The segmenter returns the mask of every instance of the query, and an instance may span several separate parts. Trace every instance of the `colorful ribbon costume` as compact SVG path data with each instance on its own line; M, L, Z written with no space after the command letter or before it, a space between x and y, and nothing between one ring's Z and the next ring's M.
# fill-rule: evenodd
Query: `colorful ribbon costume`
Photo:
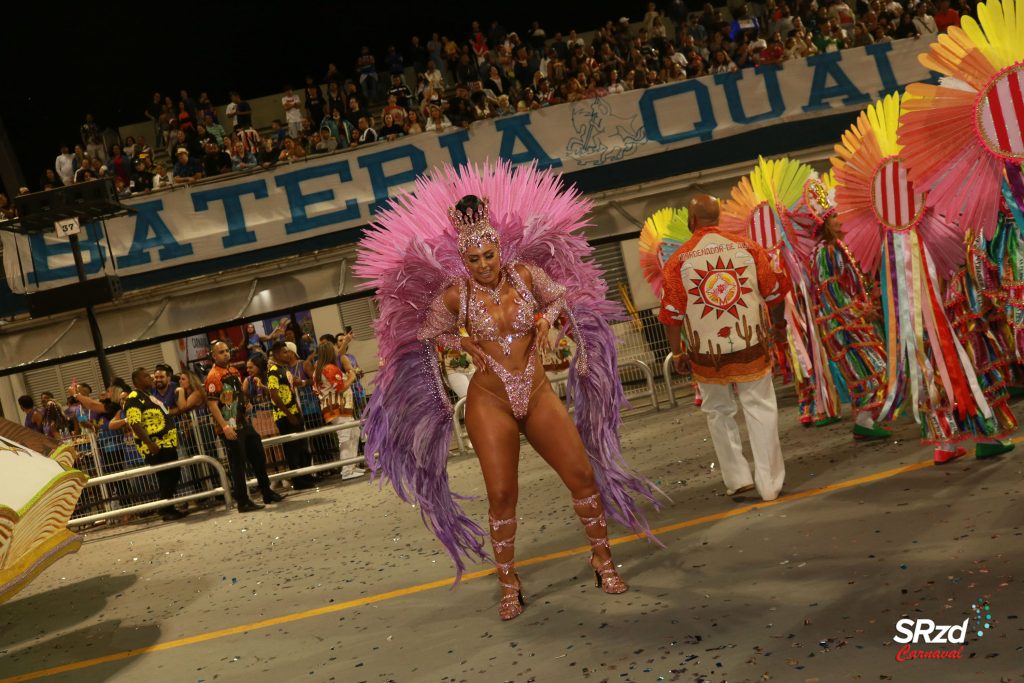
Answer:
M732 199L723 204L721 223L722 229L744 234L769 251L777 269L788 274L793 292L786 298L786 315L788 330L788 360L794 372L801 409L801 422L807 426L814 422L820 426L838 420L839 392L815 325L806 260L814 241L792 230L786 216L797 208L802 200L804 184L814 172L811 166L786 158L769 161L759 157L758 166L732 190Z
M867 274L873 275L881 268L882 304L887 343L887 393L879 418L885 420L894 418L908 401L927 442L946 444L962 439L964 430L990 422L993 414L975 375L969 357L958 340L943 309L940 276L950 275L963 260L963 231L937 214L930 206L927 195L918 191L909 178L910 171L897 138L901 107L899 95L890 95L863 111L855 124L845 133L832 161L837 184L837 200L848 246Z
M885 376L886 362L883 332L871 298L872 291L840 234L836 214L834 177L831 172L822 177L814 173L805 183L803 199L798 210L787 214L793 232L810 238L815 244L807 259L809 287L817 330L832 367L837 370L857 420L853 432L855 439L889 437L889 431L874 427L874 421L884 401L886 387Z

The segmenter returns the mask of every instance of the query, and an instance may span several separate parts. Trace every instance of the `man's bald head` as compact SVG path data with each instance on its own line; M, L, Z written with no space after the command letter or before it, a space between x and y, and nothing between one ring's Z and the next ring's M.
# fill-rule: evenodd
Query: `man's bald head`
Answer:
M717 226L719 221L720 211L720 204L718 199L708 194L698 194L691 199L688 206L689 215L690 217L691 229L696 230L697 228L709 226Z

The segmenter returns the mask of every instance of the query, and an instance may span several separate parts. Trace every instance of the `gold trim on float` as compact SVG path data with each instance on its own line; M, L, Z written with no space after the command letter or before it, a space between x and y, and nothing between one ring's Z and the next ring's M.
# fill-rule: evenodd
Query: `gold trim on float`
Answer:
M84 538L65 529L30 551L18 559L17 563L6 569L0 570L0 604L12 597L21 590L52 564L66 555L76 552L80 549Z

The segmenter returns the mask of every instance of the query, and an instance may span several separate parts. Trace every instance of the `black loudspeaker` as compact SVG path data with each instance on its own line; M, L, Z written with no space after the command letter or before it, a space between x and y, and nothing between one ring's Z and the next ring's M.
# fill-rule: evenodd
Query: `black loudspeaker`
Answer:
M52 231L56 220L65 218L78 217L82 225L117 212L121 209L112 180L108 178L17 196L14 200L21 225L25 231Z
M83 283L77 283L27 294L30 317L35 318L83 308L87 305L96 305L117 300L123 292L119 276L104 276L104 277L88 279Z

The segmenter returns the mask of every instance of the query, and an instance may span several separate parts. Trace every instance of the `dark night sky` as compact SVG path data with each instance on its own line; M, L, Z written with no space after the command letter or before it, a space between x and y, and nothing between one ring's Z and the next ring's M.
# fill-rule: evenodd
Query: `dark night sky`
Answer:
M101 126L117 126L144 120L143 111L155 90L176 97L182 87L194 97L206 90L216 105L226 104L228 90L239 89L247 98L278 92L287 81L299 88L305 75L322 76L331 61L350 74L361 44L369 44L380 61L389 43L403 52L415 32L425 44L434 30L463 42L469 35L471 19L478 19L485 30L496 17L507 30L524 35L535 18L551 37L557 31L590 30L608 20L628 15L634 22L642 17L646 1L557 2L532 0L488 3L477 1L365 2L355 3L314 0L297 3L128 3L118 0L102 3L49 3L30 0L5 8L4 37L0 45L4 75L0 112L29 186L36 190L42 169L52 164L62 141L73 147L85 112L92 112ZM152 14L160 6L167 11Z

